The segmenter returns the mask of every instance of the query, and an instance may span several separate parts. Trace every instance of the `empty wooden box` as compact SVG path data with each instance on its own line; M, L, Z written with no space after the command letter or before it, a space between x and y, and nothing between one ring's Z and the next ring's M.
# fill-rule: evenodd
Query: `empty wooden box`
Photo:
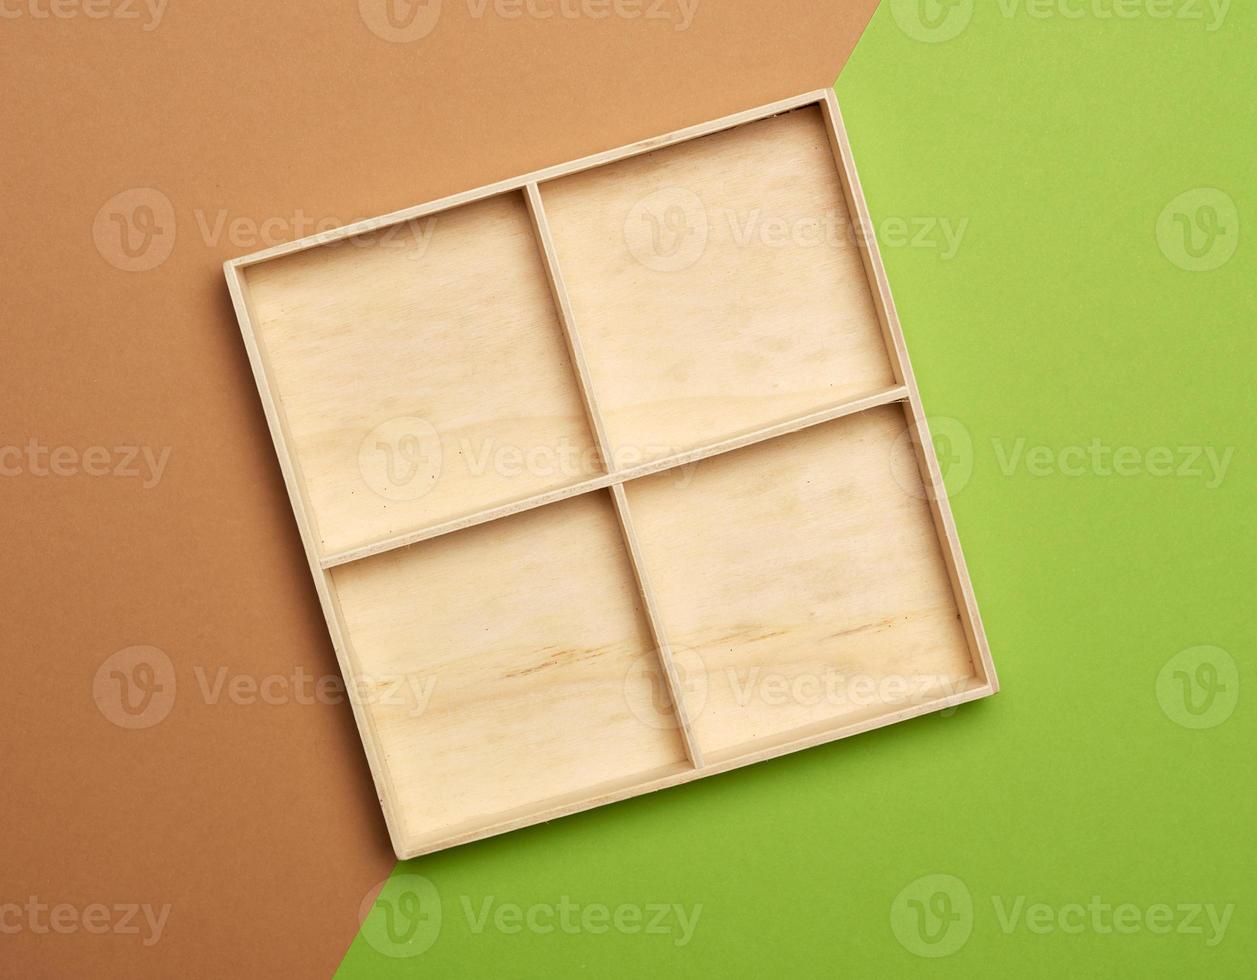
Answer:
M230 261L225 271L303 540L397 855L410 857L747 764L994 693L996 679L834 93L826 89Z

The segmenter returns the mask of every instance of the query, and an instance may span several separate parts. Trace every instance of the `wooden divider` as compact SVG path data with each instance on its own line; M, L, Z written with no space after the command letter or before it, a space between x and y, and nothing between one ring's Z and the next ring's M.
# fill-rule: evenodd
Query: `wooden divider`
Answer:
M527 203L540 250L544 258L547 275L587 414L604 466L614 476L614 455L598 405L583 349L537 184L530 182L526 187ZM666 630L662 621L637 540L622 482L615 482L610 487L615 509L651 632L654 639L671 705L691 763L698 770L704 766L702 754L693 732Z
M907 350L900 322L860 182L849 140L834 90L826 90L821 104L835 162L839 169L844 194L852 221L860 230L860 240L872 244L859 250L897 380L906 388L905 412L917 462L950 580L963 618L974 658L982 679L997 692L998 682L949 502L949 498L932 444L932 438Z
M630 467L619 469L552 491L527 497L498 506L472 512L454 519L411 531L343 552L334 552L319 559L323 568L331 568L431 539L491 521L658 473L691 465L709 458L884 405L907 401L910 393L904 385L896 385L803 416L767 426L739 435Z
M626 618L630 594L630 569L676 725L679 744L669 732L666 757L639 768L603 775L591 762L579 774L590 779L541 799L540 796L521 796L522 803L508 807L469 810L458 821L431 821L431 825L413 826L406 821L406 807L401 803L393 769L398 757L390 756L390 747L403 758L406 753L398 747L413 751L414 744L406 740L418 734L416 729L388 744L381 739L380 722L373 708L356 698L350 699L395 849L401 858L422 854L862 732L906 718L976 699L997 691L998 684L928 427L838 106L832 90L821 90L256 253L227 263L225 272L323 612L348 686L361 676L363 664L355 650L352 621L365 630L364 623L375 629L381 620L381 609L371 609L370 616L352 603L361 599L365 581L376 575L372 587L377 595L393 595L396 581L389 578L404 562L418 560L407 557L404 548L549 506L580 509L581 517L602 533L604 555L616 550L612 512L628 567L614 571L605 559L600 567L609 576L612 571L620 577L603 593L614 598ZM280 386L261 331L265 328L250 298L249 269L276 259L284 263L300 259L300 252L493 199L501 206L486 225L496 229L511 221L525 227L525 240L530 226L572 370L581 408L604 472L583 472L564 485L542 485L542 492L524 493L517 499L500 502L502 497L483 494L480 499L492 501L493 505L468 508L468 513L450 518L458 510L437 508L433 522L422 527L413 519L420 511L407 511L409 522L392 517L358 536L346 535L340 544L354 543L353 547L325 547L319 532L319 517L302 469L302 455L295 448ZM598 357L606 354L605 342L600 348L588 334L583 335L581 318L593 319L588 302L578 317L578 303L569 292L560 257L566 231L571 232L558 195L546 198L560 180L697 139L725 134L717 139L726 139L738 127L802 109L819 112L825 126L823 134L814 114L805 121L808 128L802 141L791 146L804 146L810 174L822 163L815 157L816 147L823 147L826 133L851 226L856 230L860 266L849 256L845 257L844 282L867 281L868 298L860 298L858 311L853 312L876 347L879 327L889 365L889 373L883 371L875 377L861 374L854 385L835 390L832 398L816 398L817 405L802 413L779 411L775 421L742 431L737 423L706 438L694 438L668 447L671 451L634 465L620 467L612 434L620 417L615 414L615 406L607 407L607 399L601 401L596 381ZM703 744L698 729L708 719L692 708L681 679L676 652L692 638L683 631L673 635L665 622L665 606L675 629L677 619L685 619L686 608L675 605L678 594L685 596L689 582L681 582L681 587L661 590L661 581L676 586L679 566L659 561L662 529L684 527L668 512L665 495L658 492L658 484L648 485L651 477L715 457L726 457L710 465L717 485L730 468L729 459L761 443L773 443L752 453L783 452L788 438L806 459L791 471L798 485L823 483L832 474L826 468L818 475L810 469L833 432L830 423L857 426L862 440L853 458L864 463L887 447L884 441L891 430L887 406L900 404L926 505L915 504L912 513L901 507L896 517L869 517L877 511L890 479L885 473L856 490L843 490L848 496L842 500L866 508L854 520L864 522L855 530L845 526L846 531L865 537L856 537L864 548L868 542L894 538L898 531L890 525L908 515L907 524L917 543L937 537L939 556L930 560L931 591L922 602L934 603L926 612L916 606L854 629L841 629L846 623L830 624L830 637L842 637L866 629L876 632L890 627L883 624L917 616L924 629L946 621L949 630L963 629L964 641L939 639L940 648L950 643L947 649L957 660L965 657L964 649L972 662L972 677L967 669L956 686L927 692L912 702L887 701L864 710L830 713L780 725L776 731L738 743L728 740L714 748ZM474 666L458 668L469 672L457 678L454 685L463 694L468 684L513 679L518 683L529 683L528 697L535 700L561 688L543 679L520 680L559 663L597 665L605 673L583 675L581 697L604 696L614 649L616 655L637 656L637 651L646 651L645 633L635 649L631 637L620 644L588 641L583 648L563 650L539 664L509 664L504 659L484 668ZM531 644L514 639L488 651L493 656L506 649L506 659L516 654L531 656L553 640L540 639ZM778 511L762 518L748 539L749 547L763 545L775 529ZM909 641L917 645L905 654L910 666L938 663L922 650L919 635L908 633ZM460 645L462 620L443 622L446 643L443 654ZM572 499L606 490L612 511L596 511L591 502ZM427 624L415 621L413 602L405 607L411 619L402 624L408 637L424 631ZM423 778L423 772L410 772L409 796L401 795L401 800L413 799L416 784ZM535 330L546 330L554 346L548 350L560 352L549 318ZM514 250L509 254L523 255L517 248L520 233L497 248ZM445 561L454 547L449 541L433 545ZM864 552L853 561L847 556L841 569L860 569ZM597 714L602 705L594 702L584 703L589 717L604 717ZM637 619L625 618L624 633L641 630ZM500 544L492 535L468 536L481 544ZM507 195L519 194L527 211L526 223L517 200L505 201ZM829 184L824 192L839 210L837 191ZM570 237L566 255L577 266L581 251L572 251ZM866 611L844 611L836 619L871 615ZM643 740L638 746L643 758L656 749ZM574 399L566 416L580 426ZM489 701L459 702L475 711ZM809 401L818 388L799 386ZM499 588L497 596L513 596L512 588ZM544 519L526 525L529 530L546 525ZM789 633L791 623L769 624ZM781 510L800 509L792 499ZM547 216L546 200L554 206L552 219ZM813 611L791 609L805 619ZM893 586L883 590L886 594L901 595ZM363 651L369 653L368 639L361 637ZM885 545L875 543L872 552L885 551ZM527 293L535 308L539 309L535 294ZM273 299L271 308L289 308ZM888 647L873 646L879 657ZM624 732L606 734L609 742ZM925 546L916 545L915 561ZM711 552L701 555L714 565ZM804 525L800 534L806 535L812 525ZM337 577L342 579L344 607ZM863 420L838 421L861 415ZM333 330L339 328L340 321L332 319ZM752 637L750 643L763 641L763 637ZM821 598L833 602L833 593ZM446 734L446 728L436 730L438 735ZM672 537L662 538L671 547ZM924 525L932 523L933 535ZM300 277L291 279L302 287ZM801 130L792 130L796 140ZM824 298L812 304L815 310ZM938 611L946 604L945 616ZM901 432L896 421L893 432ZM572 279L579 287L581 278ZM824 317L813 322L828 322ZM831 527L845 529L840 523ZM485 676L474 672L481 668ZM540 627L532 629L539 636Z

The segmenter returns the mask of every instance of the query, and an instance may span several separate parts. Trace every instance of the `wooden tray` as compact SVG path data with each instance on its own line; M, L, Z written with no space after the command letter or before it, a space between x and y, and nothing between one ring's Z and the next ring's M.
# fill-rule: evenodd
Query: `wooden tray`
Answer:
M412 857L786 753L991 694L998 686L880 258L835 97L825 89L226 262L229 285L307 555L397 855Z

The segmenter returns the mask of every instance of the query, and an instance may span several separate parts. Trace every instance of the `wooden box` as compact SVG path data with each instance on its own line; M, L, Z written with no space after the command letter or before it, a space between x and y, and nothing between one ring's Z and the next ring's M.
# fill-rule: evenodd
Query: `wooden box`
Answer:
M233 260L224 267L288 491L397 855L407 858L780 755L994 693L997 682L837 103L825 89Z

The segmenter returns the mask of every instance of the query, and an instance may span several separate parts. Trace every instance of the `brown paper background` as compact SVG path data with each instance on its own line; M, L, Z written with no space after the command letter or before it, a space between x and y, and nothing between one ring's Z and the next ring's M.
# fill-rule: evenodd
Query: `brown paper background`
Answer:
M0 970L11 975L329 975L354 935L361 898L395 864L347 704L206 702L196 670L211 687L222 669L252 678L336 675L336 667L219 268L222 261L269 244L246 234L270 218L271 243L311 231L294 227L298 212L331 226L382 213L832 83L875 7L875 0L828 3L700 0L689 30L656 20L470 17L467 3L448 1L432 34L412 43L388 43L367 30L354 0L283 4L171 1L153 31L140 19L30 16L0 21L5 99L0 102L4 201L0 445L171 447L163 479L147 490L137 476L0 475L3 561L0 567L5 679L0 697L5 835L0 843L0 902L171 904L162 940L147 949L136 935L0 933ZM156 646L171 657L177 686L170 715L149 729L129 731L111 724L93 702L93 677L107 656L132 645ZM121 272L103 259L92 230L96 213L115 193L157 187L174 205L176 235L172 255L151 271Z

